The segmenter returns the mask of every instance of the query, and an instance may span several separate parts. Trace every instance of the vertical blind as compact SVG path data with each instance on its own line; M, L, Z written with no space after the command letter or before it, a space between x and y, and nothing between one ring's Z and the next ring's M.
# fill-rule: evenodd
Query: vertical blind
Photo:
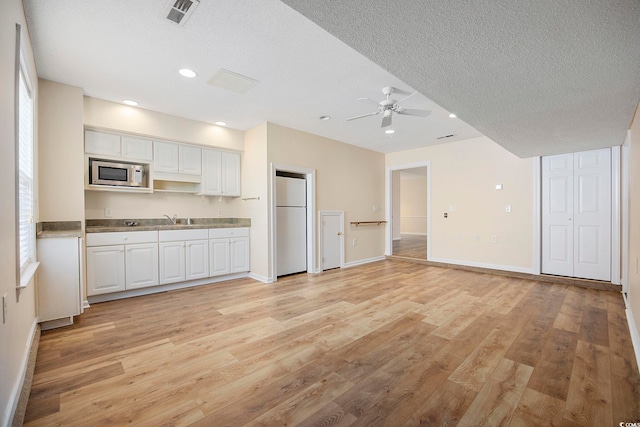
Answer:
M34 259L35 247L35 224L33 219L34 197L34 109L33 95L30 84L21 68L19 87L19 128L18 185L19 207L19 231L20 265L21 270Z

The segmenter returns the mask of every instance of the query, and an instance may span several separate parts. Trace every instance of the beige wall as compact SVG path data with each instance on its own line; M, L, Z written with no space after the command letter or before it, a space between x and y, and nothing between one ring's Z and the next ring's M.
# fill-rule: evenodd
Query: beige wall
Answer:
M401 233L408 234L427 235L427 180L425 176L410 174L412 173L401 172L401 192L400 200L401 222Z
M635 322L635 335L637 338L640 331L640 271L638 267L640 258L640 107L637 108L630 132L631 137L629 155L629 250L628 263L629 267L628 300L629 307L633 315ZM636 348L636 356L640 358L640 348ZM640 346L639 341L634 344Z
M311 134L268 123L268 162L316 170L316 210L330 210L345 211L345 263L348 264L384 256L384 226L350 226L350 222L357 221L384 220L384 154L360 148ZM373 213L373 206L381 207L379 211ZM357 246L352 245L353 238L357 240Z
M39 118L38 122L39 134L39 209L41 221L84 221L84 178L83 89L41 79L39 83Z
M133 107L89 97L84 97L84 125L89 127L124 132L164 140L197 144L240 151L244 150L244 132ZM149 194L94 191L85 191L86 219L105 219L105 208L111 209L111 218L158 218L166 214L171 215L176 214L180 217L240 217L240 198L223 198L198 196L191 194L160 192Z
M392 203L392 222L393 240L397 240L401 239L401 200L402 196L401 177L401 171L392 171L392 192L393 196Z
M517 271L529 271L533 268L534 198L534 159L520 159L485 137L410 150L386 155L386 167L395 167L430 160L431 174L431 252L428 258L436 260L448 260L463 264L488 266ZM506 213L504 207L508 204L512 206L512 213ZM497 191L494 185L503 183L503 190ZM449 212L451 205L456 205L456 212ZM497 236L497 243L490 242L493 235ZM450 217L443 219L443 212L448 212ZM474 239L475 235L479 235L479 242Z
M35 90L36 112L37 116L37 106L38 82L21 0L3 0L0 15L0 95L0 157L2 164L0 171L0 193L2 197L0 204L0 217L3 221L0 231L0 292L0 296L6 295L8 303L7 323L0 323L0 426L10 422L15 403L23 378L25 364L31 342L31 334L34 329L36 317L35 306L35 287L33 281L21 292L18 300L16 290L19 280L16 276L16 238L14 225L16 220L15 191L15 114L14 110L16 23L22 24L22 45L32 82Z
M267 159L267 122L256 127L249 130L245 133L242 173L242 181L243 197L250 198L260 197L260 200L248 200L241 203L240 213L241 217L251 218L251 276L263 281L269 281L270 252L269 245L269 204L268 177L269 171Z

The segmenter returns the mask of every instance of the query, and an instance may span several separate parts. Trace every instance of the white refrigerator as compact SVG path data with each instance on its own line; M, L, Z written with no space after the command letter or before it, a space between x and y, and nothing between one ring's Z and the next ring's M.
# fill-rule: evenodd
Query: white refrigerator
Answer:
M307 240L306 211L306 179L281 176L276 176L276 240L277 244L276 253L277 277L307 271L307 254L306 250Z

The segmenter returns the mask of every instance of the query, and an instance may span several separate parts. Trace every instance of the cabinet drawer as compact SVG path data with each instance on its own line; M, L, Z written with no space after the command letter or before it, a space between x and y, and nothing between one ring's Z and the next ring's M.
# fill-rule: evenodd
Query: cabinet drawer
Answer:
M117 245L122 244L153 243L158 242L158 231L139 231L135 232L117 232L95 233L86 233L86 243L87 247L96 246Z
M245 227L240 228L223 228L209 229L209 239L218 238L243 237L249 237L249 228Z
M203 240L208 239L208 229L195 229L193 230L160 230L158 238L160 242L175 241L198 240Z

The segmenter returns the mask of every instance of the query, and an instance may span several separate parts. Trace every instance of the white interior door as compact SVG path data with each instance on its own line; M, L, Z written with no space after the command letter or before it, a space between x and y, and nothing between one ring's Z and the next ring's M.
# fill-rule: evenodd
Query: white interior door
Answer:
M611 277L611 157L610 148L585 152L553 156L542 157L542 273L609 281Z
M344 214L341 212L320 212L321 242L321 252L322 256L321 269L325 270L337 268L342 268L344 261Z

